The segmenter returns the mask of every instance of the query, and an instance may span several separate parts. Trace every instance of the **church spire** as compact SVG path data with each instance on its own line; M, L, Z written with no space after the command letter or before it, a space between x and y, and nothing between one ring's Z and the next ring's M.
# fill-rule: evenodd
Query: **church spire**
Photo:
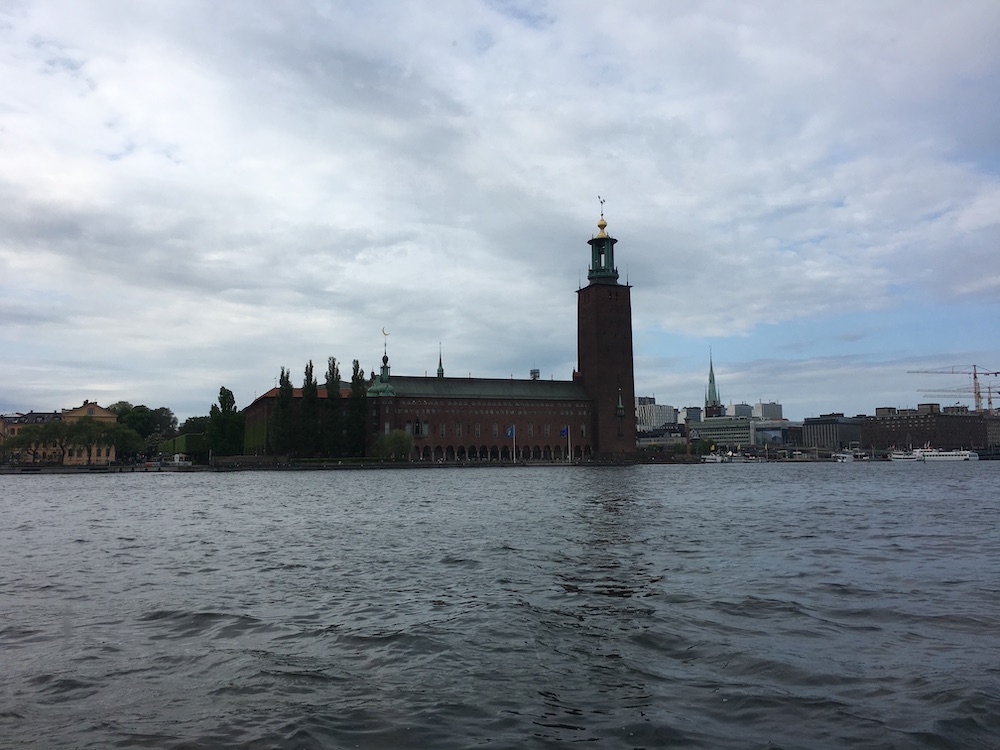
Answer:
M439 341L439 362L437 370L437 378L444 378L444 373L443 362L442 358L441 345Z
M710 364L708 388L705 401L705 416L722 416L722 403L717 389L711 352L710 350Z

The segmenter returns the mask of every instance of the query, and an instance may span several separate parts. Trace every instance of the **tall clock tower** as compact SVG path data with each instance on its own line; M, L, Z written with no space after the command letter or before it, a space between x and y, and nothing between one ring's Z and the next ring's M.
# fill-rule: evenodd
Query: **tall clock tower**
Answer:
M606 223L602 212L598 225L599 233L587 242L591 248L591 263L588 273L588 285L578 290L578 369L575 376L582 384L593 404L593 435L595 459L608 462L630 462L636 459L636 426L630 294L631 286L618 283L619 275L614 263L614 245L618 241L606 233Z

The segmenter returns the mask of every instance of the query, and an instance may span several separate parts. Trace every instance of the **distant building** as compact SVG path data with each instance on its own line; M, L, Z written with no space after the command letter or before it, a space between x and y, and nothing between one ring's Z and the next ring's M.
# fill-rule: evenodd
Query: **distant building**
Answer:
M753 408L748 404L743 403L737 404L730 403L725 409L725 416L738 418L742 417L746 417L748 418L753 416Z
M803 446L822 449L837 450L861 444L861 426L865 416L847 417L842 413L831 413L812 418L803 419Z
M646 433L663 428L669 425L677 425L677 409L673 406L655 403L655 397L636 397L636 414L637 432Z
M757 402L753 407L752 416L758 419L778 420L783 419L782 408L781 404L772 401L765 403Z
M679 419L689 425L693 423L697 423L702 421L702 411L701 407L690 407L683 407L680 411Z
M85 400L81 406L56 412L46 413L31 412L24 414L5 415L2 419L2 438L13 437L26 427L54 421L73 423L87 417L97 422L113 424L117 422L117 414L93 402ZM65 453L62 457L62 464L67 466L112 463L115 459L115 448L113 444L96 443L91 445L74 445L66 448ZM35 445L22 453L22 461L34 463L43 463L58 462L61 454L60 446L52 445Z
M783 420L758 420L751 417L713 417L704 419L700 423L688 425L692 432L697 432L698 439L710 441L718 446L725 446L731 449L746 448L750 446L781 445L789 442L788 431L789 423Z
M938 403L919 404L916 409L898 409L891 407L878 407L874 417L863 418L861 442L863 446L879 449L918 447L929 444L933 447L945 449L981 449L996 446L999 435L995 435L991 440L991 433L1000 431L997 418L975 412L944 413Z

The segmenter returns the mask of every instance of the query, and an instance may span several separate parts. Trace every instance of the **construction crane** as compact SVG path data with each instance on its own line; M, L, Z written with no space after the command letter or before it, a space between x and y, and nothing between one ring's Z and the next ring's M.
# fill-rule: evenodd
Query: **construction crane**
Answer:
M956 388L936 390L931 390L921 391L921 394L926 397L963 398L967 398L975 395L974 388L970 386ZM993 394L994 388L991 384L987 383L984 387L986 393L987 413L994 414L993 401Z
M974 400L976 412L982 412L982 392L978 376L993 376L1000 375L999 371L989 371L977 365L961 365L930 370L915 370L906 372L913 374L960 374L972 376L972 385L971 390ZM959 393L969 393L968 389L954 389L946 391L934 391L931 395L943 395ZM992 413L992 389L989 389L989 408Z

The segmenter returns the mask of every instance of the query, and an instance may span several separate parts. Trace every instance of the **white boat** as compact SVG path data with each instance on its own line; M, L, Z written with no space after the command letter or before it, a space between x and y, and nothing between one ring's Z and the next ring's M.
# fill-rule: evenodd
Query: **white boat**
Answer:
M936 448L925 447L906 451L892 450L889 455L890 460L895 461L927 462L948 461L959 461L980 460L977 452L969 450L944 450Z
M960 461L979 460L978 453L970 450L945 450L939 449L926 448L914 450L914 453L918 455L918 460L925 462L942 461Z
M839 451L832 454L833 460L840 463L845 463L857 461L866 461L870 458L864 451L859 448L852 448Z
M721 455L717 453L712 453L701 456L701 463L731 463L733 459L732 455Z

